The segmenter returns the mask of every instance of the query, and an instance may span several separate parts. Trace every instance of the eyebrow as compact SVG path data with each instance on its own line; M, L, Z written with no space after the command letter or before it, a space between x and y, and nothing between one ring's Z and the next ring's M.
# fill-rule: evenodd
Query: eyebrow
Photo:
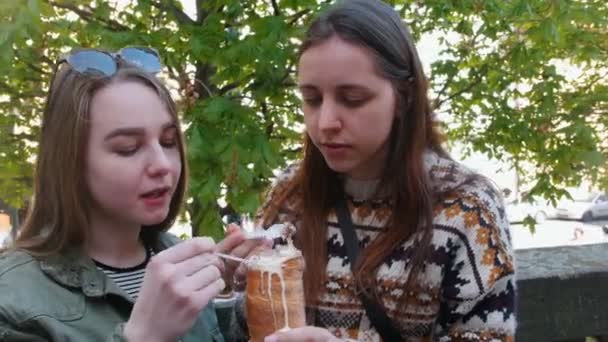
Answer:
M120 128L112 131L104 137L104 141L107 141L113 138L120 136L140 136L145 135L145 129L137 127L129 127L125 128ZM177 129L177 124L174 122L170 122L163 125L161 129L163 132L169 129Z
M362 90L369 91L369 88L364 85L356 84L342 84L337 87L337 89L341 91L356 90ZM317 87L311 84L303 84L299 86L300 91L301 90L314 90L318 89Z
M342 91L357 90L369 91L370 89L364 85L352 84L343 84L345 85L340 85L338 86L338 90Z
M300 85L297 87L301 90L315 90L318 88L312 85L306 84L302 84L304 85Z

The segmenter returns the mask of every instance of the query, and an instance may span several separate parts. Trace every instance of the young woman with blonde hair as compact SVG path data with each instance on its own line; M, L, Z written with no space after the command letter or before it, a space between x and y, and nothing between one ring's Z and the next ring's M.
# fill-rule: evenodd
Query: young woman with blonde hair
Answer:
M224 341L211 301L226 286L222 276L224 266L215 253L219 251L229 253L244 242L242 234L234 234L217 245L211 239L196 238L182 243L166 232L178 216L186 187L186 164L184 143L175 104L166 88L154 75L161 67L159 56L154 50L145 48L126 48L116 53L87 49L73 51L60 61L49 91L43 116L36 166L34 199L25 222L12 246L0 255L0 340L19 341L176 341Z

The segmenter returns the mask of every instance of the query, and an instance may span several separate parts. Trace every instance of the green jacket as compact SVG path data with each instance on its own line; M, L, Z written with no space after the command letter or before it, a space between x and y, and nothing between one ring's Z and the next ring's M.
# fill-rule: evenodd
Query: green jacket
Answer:
M132 299L99 270L91 259L76 251L72 250L60 255L40 261L21 251L8 252L0 256L0 341L125 341L122 330L130 315L134 303ZM190 331L179 340L184 342L195 341L223 342L224 338L220 330L213 304L210 303L201 313ZM180 240L169 234L161 234L158 245L158 251L166 249Z

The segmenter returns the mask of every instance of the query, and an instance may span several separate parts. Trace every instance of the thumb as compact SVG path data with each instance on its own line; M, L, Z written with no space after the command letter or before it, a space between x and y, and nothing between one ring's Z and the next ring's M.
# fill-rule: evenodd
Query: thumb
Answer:
M265 337L264 342L279 342L279 339L277 335L272 335Z
M225 235L231 235L231 234L241 230L239 226L233 223L229 223L225 231Z

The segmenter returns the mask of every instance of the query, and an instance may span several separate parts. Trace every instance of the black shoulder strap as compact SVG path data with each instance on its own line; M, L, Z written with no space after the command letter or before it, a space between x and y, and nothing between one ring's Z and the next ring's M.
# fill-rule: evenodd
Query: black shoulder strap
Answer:
M371 322L381 336L384 342L402 341L402 337L392 323L391 319L387 315L383 307L375 300L366 296L364 291L358 291L359 295L368 317ZM350 260L351 270L354 275L356 261L359 254L359 244L345 199L341 198L336 205L336 210L339 224L343 237L349 259Z

